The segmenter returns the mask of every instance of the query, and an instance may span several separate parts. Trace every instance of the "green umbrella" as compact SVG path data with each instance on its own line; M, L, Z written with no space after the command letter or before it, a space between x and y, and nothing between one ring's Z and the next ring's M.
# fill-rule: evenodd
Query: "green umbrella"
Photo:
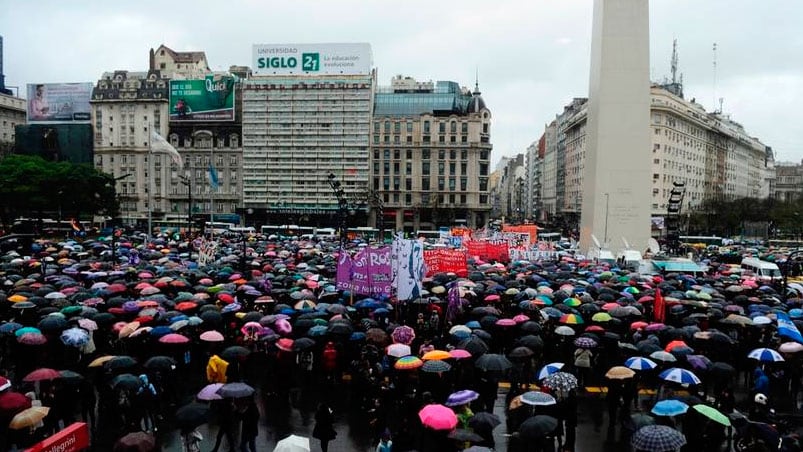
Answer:
M597 312L599 313L595 313L592 317L592 321L597 322L607 322L611 320L612 319L611 315L606 312Z
M725 426L731 426L731 423L728 417L716 409L712 407L702 404L693 405L693 409L708 418L716 422Z

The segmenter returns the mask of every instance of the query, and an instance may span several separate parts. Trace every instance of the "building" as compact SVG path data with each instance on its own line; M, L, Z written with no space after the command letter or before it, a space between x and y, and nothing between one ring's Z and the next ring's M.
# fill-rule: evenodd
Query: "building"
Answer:
M0 94L0 158L10 152L14 146L16 134L16 126L26 124L26 100L10 95Z
M349 201L350 225L367 225L369 165L369 149L375 76L369 44L321 44L311 45L291 44L287 45L254 45L253 76L243 83L242 127L243 131L243 204L258 224L335 225L340 211L339 204L330 181L339 183Z
M675 182L685 184L685 195L681 211L697 208L706 200L747 197L766 198L775 189L775 168L772 150L758 139L750 136L741 125L719 112L708 112L693 100L688 101L661 85L653 84L651 88L651 147L649 151L652 156L651 181L651 217L660 218L667 214L667 201ZM586 151L586 131L587 111L583 102L576 99L570 104L572 113L557 127L557 120L545 128L545 152L541 162L541 200L548 217L555 215L568 217L576 214L582 199L579 187L583 186L583 174ZM559 204L556 188L561 160L565 176L565 195ZM564 155L562 160L551 155L559 153L559 147L553 144L554 137L563 134Z
M773 192L773 198L779 201L790 202L796 202L803 194L803 160L800 163L780 162L776 165L776 183Z
M191 215L233 214L241 205L241 128L235 112L233 121L184 121L171 119L171 81L204 81L205 77L220 76L210 73L204 52L176 52L163 45L156 50L150 49L149 70L137 72L123 70L104 73L92 92L92 125L94 129L94 161L96 168L116 177L122 222L146 224L149 212L155 226L185 227ZM169 141L183 157L183 166L179 167L166 153L150 153L152 130ZM218 174L219 189L212 190L208 175L211 164Z
M462 225L481 227L486 224L491 207L489 200L489 169L492 146L490 140L490 127L491 115L477 86L473 92L452 81L418 82L414 78L398 76L392 79L391 86L376 89L371 146L371 190L379 194L384 204L384 215L389 228L408 231L433 230L441 226Z
M526 195L525 196L525 217L532 221L542 221L541 212L541 192L542 166L545 147L545 136L543 133L539 140L530 144L527 148L525 156L525 167L526 171L525 184Z

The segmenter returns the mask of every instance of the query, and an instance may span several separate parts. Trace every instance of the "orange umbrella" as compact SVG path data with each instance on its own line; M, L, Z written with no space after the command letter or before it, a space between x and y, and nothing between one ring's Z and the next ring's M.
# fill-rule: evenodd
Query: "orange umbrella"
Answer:
M665 348L666 353L667 352L671 352L674 348L679 347L688 347L688 346L684 341L680 340L673 340L675 341L671 341Z
M108 361L116 357L115 355L105 355L107 356L102 356L95 359L91 362L89 363L88 367L92 368L97 367L101 367Z
M421 359L426 361L427 360L443 360L452 358L449 352L441 350L433 350L424 354Z
M41 406L33 406L20 412L15 415L9 424L9 428L17 430L33 426L42 421L46 417L49 412L50 408Z

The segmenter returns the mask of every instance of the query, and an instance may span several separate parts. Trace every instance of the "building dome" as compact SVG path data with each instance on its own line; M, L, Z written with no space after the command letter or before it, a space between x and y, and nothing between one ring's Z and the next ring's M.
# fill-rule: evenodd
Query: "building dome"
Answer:
M479 90L478 83L475 85L475 89L472 94L472 97L470 101L467 109L467 113L478 113L482 110L487 108Z

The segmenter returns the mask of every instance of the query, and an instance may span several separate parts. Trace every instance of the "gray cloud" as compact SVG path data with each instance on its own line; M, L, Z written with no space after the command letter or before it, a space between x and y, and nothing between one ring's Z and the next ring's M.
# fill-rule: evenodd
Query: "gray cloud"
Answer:
M502 0L489 3L477 0L431 2L416 0L400 3L364 0L302 0L291 2L252 0L174 2L143 0L133 8L112 2L90 1L76 2L7 0L0 24L5 41L5 70L7 84L21 86L36 82L96 81L103 72L118 69L140 70L146 68L148 50L163 43L177 50L206 50L212 69L224 69L233 64L250 64L252 43L311 42L371 42L380 84L387 85L394 74L410 75L420 79L449 79L472 87L477 69L484 98L494 114L494 159L524 151L569 99L587 95L592 4L591 0ZM746 0L651 0L651 74L654 80L668 75L672 40L677 37L687 94L711 110L722 96L725 110L751 133L775 149L779 159L798 161L803 157L803 140L797 135L797 111L803 100L803 39L796 28L803 13L803 4L794 1L770 0L759 3ZM714 92L712 43L718 43L716 94Z

